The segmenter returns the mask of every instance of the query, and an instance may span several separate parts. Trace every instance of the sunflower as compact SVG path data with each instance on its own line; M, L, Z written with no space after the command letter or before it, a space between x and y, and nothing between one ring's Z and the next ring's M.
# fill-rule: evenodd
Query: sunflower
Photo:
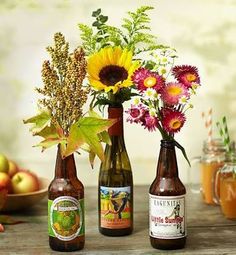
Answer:
M121 87L130 87L133 83L131 77L136 69L139 67L139 63L136 61L132 61L133 56L132 52L126 49L122 50L121 47L106 47L95 53L89 57L88 62L88 78L91 86L97 90L103 90L106 92L113 91L114 95Z

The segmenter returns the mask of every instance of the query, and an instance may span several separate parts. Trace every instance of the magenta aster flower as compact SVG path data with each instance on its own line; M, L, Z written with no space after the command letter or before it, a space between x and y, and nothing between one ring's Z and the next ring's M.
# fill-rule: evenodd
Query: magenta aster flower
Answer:
M149 88L153 88L154 89L158 92L161 90L165 83L165 82L164 78L156 73L150 71L144 68L138 68L134 73L132 77L133 82L135 83L139 91L144 91Z
M125 112L129 114L128 118L127 116L127 121L131 123L140 123L144 117L144 116L146 112L146 108L141 104L140 104L136 106L135 105L131 105L131 108L130 108Z
M162 111L162 125L165 131L170 133L174 133L179 132L182 127L184 124L186 120L186 119L185 115L181 112L171 109L164 109L164 111Z
M183 85L187 87L185 88L191 88L194 83L196 84L200 84L200 78L198 73L198 69L194 66L186 65L182 65L180 66L176 66L172 69L172 73L179 82L185 84Z
M181 97L186 96L184 97L189 98L189 93L186 87L181 83L177 83L171 82L172 83L168 83L161 91L161 97L164 103L170 106L178 104Z
M142 120L142 125L150 131L151 131L151 132L156 130L158 123L158 118L153 116L149 116L151 115L147 112L149 111L147 111L143 119Z

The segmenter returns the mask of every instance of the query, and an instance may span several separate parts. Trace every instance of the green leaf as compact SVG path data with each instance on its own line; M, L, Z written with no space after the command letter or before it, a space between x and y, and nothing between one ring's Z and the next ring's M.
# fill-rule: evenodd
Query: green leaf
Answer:
M66 143L66 142L65 138L62 138L59 137L55 138L48 138L42 141L38 144L32 147L42 147L42 152L47 149L55 145L60 144Z
M100 12L101 14L101 8L97 9L97 10L92 12L92 17L96 17L99 16Z
M103 142L109 145L111 145L111 140L109 135L107 131L104 131L98 134L101 142Z
M103 117L101 116L91 108L88 113L89 117L97 118L101 119Z
M80 127L85 128L90 128L88 129L93 130L93 132L97 134L102 132L102 131L106 130L110 127L115 123L118 121L115 119L105 119L94 117L83 117L77 122Z
M82 146L82 144L84 148L86 143L90 147L89 151L94 153L98 155L98 157L102 160L104 159L103 150L99 137L99 133L103 132L111 126L117 121L115 120L111 120L103 119L95 117L85 117L83 118L82 118L71 127L67 141L67 147L63 155L65 157L69 156L71 154ZM91 111L89 113L95 115L95 112Z
M108 16L106 16L100 15L99 17L99 21L102 23L106 23L108 20Z
M59 136L57 132L57 128L56 130L55 126L51 125L52 126L47 126L42 130L39 132L33 135L38 136L40 136L46 139L51 138L58 138Z
M98 21L96 21L92 23L92 26L97 27L101 25Z
M89 154L89 159L92 170L94 167L94 163L96 155L93 151L90 151Z
M33 125L30 129L30 131L34 134L32 135L37 135L37 133L38 133L44 129L44 128L50 124L51 117L51 113L48 111L46 111L44 110L37 115L30 118L26 120L23 120L24 124L33 124Z
M186 153L184 148L175 140L174 139L175 145L176 147L181 150L182 153L184 157L187 161L190 167L191 167L191 165Z
M84 137L85 141L90 147L92 152L94 152L103 162L104 158L103 149L101 144L99 138L98 134L106 130L116 122L117 120L112 119L114 120L108 119L110 120L104 119L100 119L92 117L84 117L78 121L78 125Z
M66 157L70 155L75 151L79 149L85 142L85 140L82 132L78 125L78 122L77 122L73 124L70 129L69 134L67 141L67 146L65 152L63 152L63 157Z

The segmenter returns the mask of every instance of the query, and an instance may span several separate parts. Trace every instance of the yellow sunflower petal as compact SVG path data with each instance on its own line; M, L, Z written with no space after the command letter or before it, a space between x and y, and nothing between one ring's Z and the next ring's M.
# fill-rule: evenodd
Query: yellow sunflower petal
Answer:
M113 89L113 94L116 94L119 89L119 88L120 87L115 85Z
M108 92L114 89L114 86L109 86L105 87L105 92Z
M114 65L118 65L119 60L122 54L122 50L120 46L119 47L115 47L113 50L113 55Z
M117 64L120 66L124 66L125 60L126 62L127 54L127 49L125 49L122 53L119 59Z
M102 90L106 88L108 86L105 85L101 82L97 80L89 78L89 82L92 87L98 90Z
M110 47L108 48L107 49L107 56L108 62L110 65L114 65L115 63L113 49L114 48Z
M132 59L133 55L131 51L128 51L126 56L125 63L124 61L123 65L127 71L128 70L129 70L132 64Z
M129 77L131 75L132 77L132 75L136 69L137 69L141 66L140 65L139 61L134 61L130 67L128 71Z
M133 83L131 79L127 79L125 80L118 86L123 87L129 87L133 85Z

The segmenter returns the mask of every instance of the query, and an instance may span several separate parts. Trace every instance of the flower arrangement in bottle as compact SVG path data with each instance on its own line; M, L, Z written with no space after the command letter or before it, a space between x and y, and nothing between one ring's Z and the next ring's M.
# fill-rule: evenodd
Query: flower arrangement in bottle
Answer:
M88 80L91 87L93 99L89 107L93 108L97 106L100 108L108 105L108 117L118 119L118 122L109 129L111 144L106 146L105 153L105 161L101 164L99 176L99 194L98 198L99 202L99 229L101 233L105 235L116 236L126 235L131 233L133 229L133 182L130 161L125 146L123 131L123 103L129 100L136 95L133 91L134 85L133 76L140 66L140 59L139 55L143 52L148 52L154 49L164 47L157 44L156 39L150 32L150 18L147 12L154 8L147 6L142 6L134 12L128 12L128 17L124 18L120 28L108 25L108 17L103 15L100 8L91 14L96 19L91 26L79 24L83 46L88 57ZM108 202L113 205L110 209L106 206Z
M176 57L176 51L172 49L160 49L157 53L152 53L149 60L145 60L132 76L132 80L135 85L135 94L138 94L133 99L130 108L126 111L128 115L127 122L139 124L149 131L151 132L159 130L163 139L166 140L173 140L176 146L181 149L185 158L189 163L187 156L183 147L175 140L174 135L180 131L186 120L186 111L194 107L190 102L191 96L195 95L197 89L200 85L200 78L196 67L188 65L174 65Z
M51 62L47 60L43 62L41 74L42 74L43 87L35 89L41 96L38 101L39 113L35 116L24 121L25 124L32 124L30 131L36 136L41 136L44 140L37 145L41 147L43 151L55 145L60 145L62 158L64 158L70 155L80 149L86 149L97 154L100 159L104 160L103 150L100 142L104 140L103 138L107 137L105 132L116 120L108 120L100 118L89 111L87 117L83 111L83 107L87 100L90 91L90 87L84 85L84 80L86 76L87 66L84 50L80 47L75 49L73 53L69 53L69 44L61 33L56 33L54 37L54 46L46 47L51 57Z
M83 249L85 241L84 204L84 188L82 183L77 177L77 173L73 153L81 149L88 151L91 164L93 164L95 154L102 160L104 160L104 155L101 141L105 141L110 142L106 130L117 121L113 119L108 120L95 116L93 112L89 112L87 117L83 112L83 107L87 100L90 88L84 85L83 81L86 75L87 63L85 57L84 50L80 48L75 49L73 53L69 53L69 45L61 33L56 33L54 37L54 46L46 48L51 57L51 61L44 61L42 68L42 74L43 88L35 88L41 96L38 102L39 108L39 114L23 122L32 124L31 132L36 136L40 136L44 139L36 146L41 146L43 151L55 145L58 147L54 178L50 184L48 190L48 222L49 244L52 249L58 251L73 251Z

